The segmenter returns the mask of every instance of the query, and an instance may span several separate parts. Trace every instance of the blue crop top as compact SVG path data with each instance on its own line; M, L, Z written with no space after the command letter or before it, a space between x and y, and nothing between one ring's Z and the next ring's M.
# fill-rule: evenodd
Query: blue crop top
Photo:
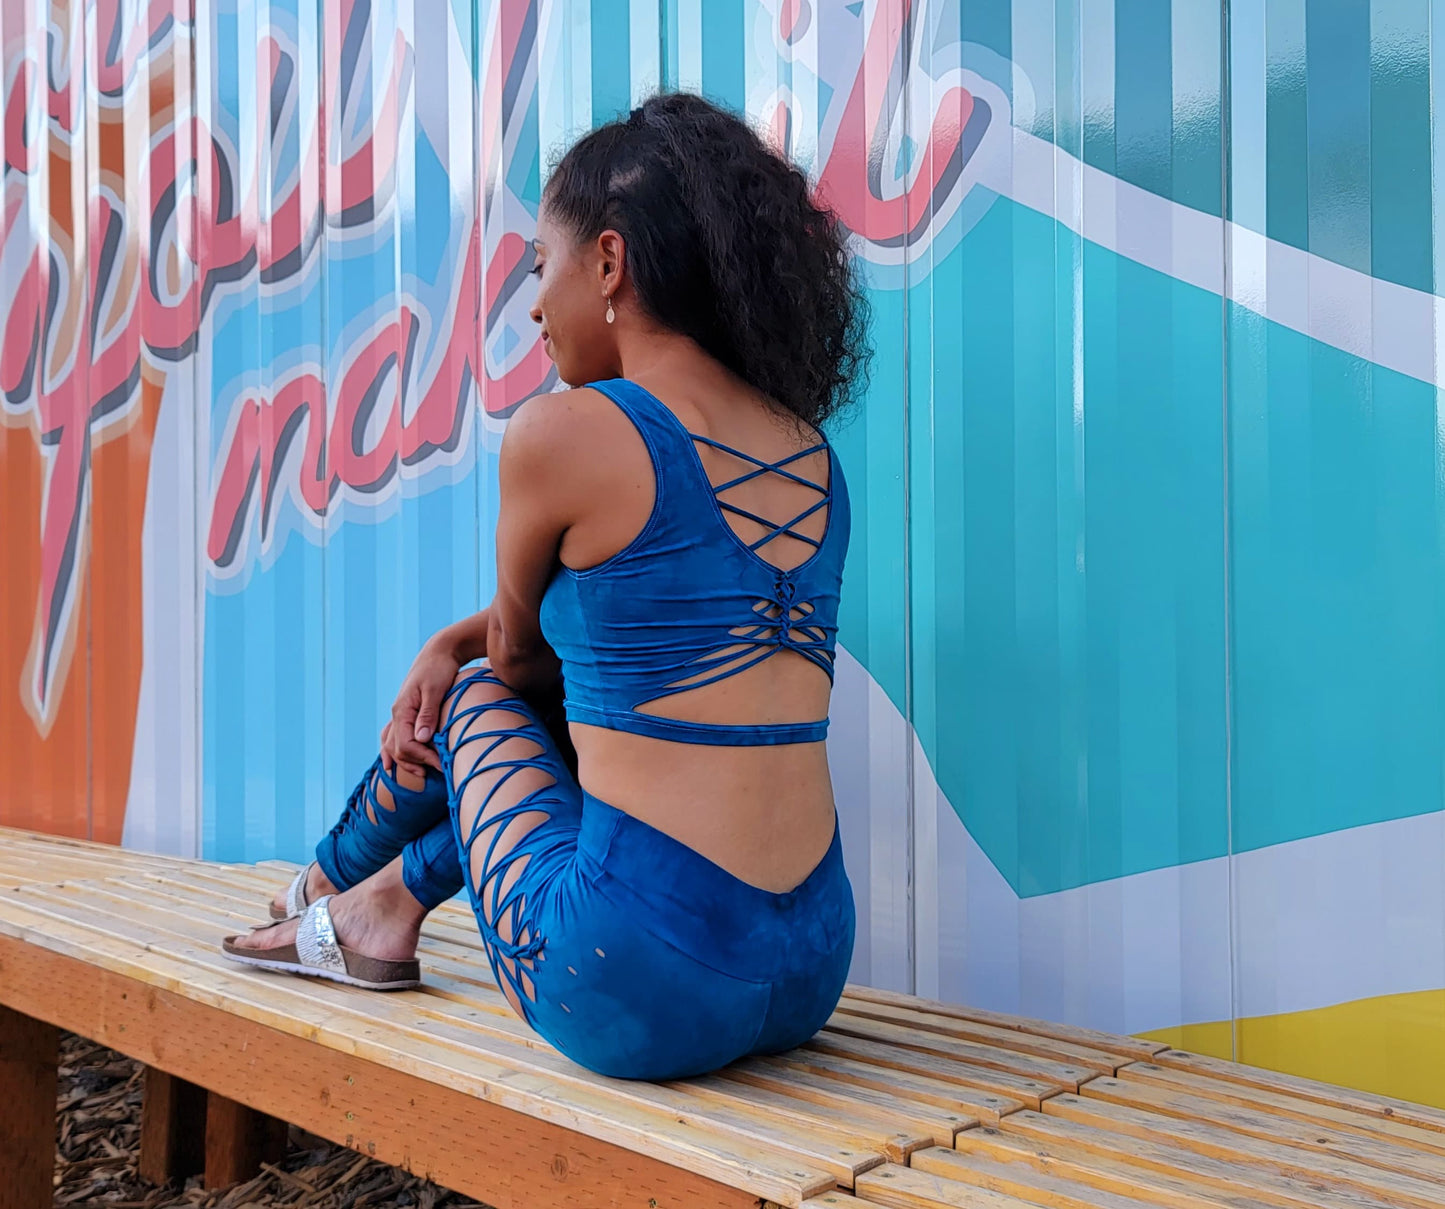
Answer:
M543 633L562 661L568 720L662 739L701 744L745 746L809 742L824 739L828 721L756 725L733 725L674 720L638 711L639 706L725 679L788 649L814 662L832 678L841 579L850 525L848 500L838 459L826 442L771 464L687 431L678 417L645 389L625 378L589 384L612 400L636 426L650 453L656 479L654 508L642 531L625 549L597 566L579 572L560 566L547 587L539 612ZM734 506L722 496L730 488L767 474L778 474L816 489L818 500L781 525ZM694 442L720 448L754 467L713 488ZM805 563L786 571L770 564L757 552L783 534L817 547ZM790 471L789 464L827 447L829 475L826 489ZM768 531L751 545L730 528L725 510L758 522ZM826 529L817 543L794 529L803 519L827 507Z

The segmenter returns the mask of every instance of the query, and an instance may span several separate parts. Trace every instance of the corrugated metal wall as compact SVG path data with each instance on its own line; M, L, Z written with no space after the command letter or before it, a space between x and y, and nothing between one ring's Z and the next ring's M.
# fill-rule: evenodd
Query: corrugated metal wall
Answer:
M809 168L853 232L871 284L878 354L868 402L835 432L856 502L832 754L863 924L854 975L879 984L1132 1032L1438 1102L1445 1051L1445 628L1439 358L1436 13L1428 0L832 0L510 0L3 4L0 415L0 745L0 821L228 859L304 855L367 762L393 691L422 637L490 596L495 451L510 410L554 382L528 316L527 243L548 161L570 138L664 85L698 90L745 111Z

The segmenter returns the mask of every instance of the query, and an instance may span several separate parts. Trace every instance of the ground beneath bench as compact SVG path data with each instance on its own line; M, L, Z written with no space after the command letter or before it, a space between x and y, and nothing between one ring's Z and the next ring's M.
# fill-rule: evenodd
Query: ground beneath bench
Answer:
M143 1067L120 1054L71 1034L63 1034L58 1099L60 1115L54 1206L107 1206L111 1209L369 1209L487 1209L479 1204L405 1172L292 1128L285 1160L249 1182L208 1192L195 1176L183 1186L157 1187L138 1177Z

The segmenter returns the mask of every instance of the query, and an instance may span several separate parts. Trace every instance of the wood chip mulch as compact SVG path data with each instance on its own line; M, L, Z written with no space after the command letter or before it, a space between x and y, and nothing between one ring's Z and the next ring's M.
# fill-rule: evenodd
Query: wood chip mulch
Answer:
M54 1206L105 1206L111 1209L381 1209L394 1206L421 1209L487 1209L482 1205L388 1165L292 1129L286 1158L249 1182L207 1193L196 1176L183 1186L156 1187L138 1176L143 1067L122 1055L69 1033L62 1039L58 1103L60 1116Z

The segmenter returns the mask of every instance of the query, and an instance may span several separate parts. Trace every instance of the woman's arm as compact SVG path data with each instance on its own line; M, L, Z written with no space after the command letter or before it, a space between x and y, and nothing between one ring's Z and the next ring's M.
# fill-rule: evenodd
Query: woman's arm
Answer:
M392 773L398 765L414 776L420 776L424 765L440 769L440 762L431 740L439 724L441 707L462 665L486 655L489 608L435 632L415 658L392 706L391 719L381 733L380 748L384 766Z
M509 686L524 696L542 693L554 684L560 673L560 664L541 632L539 613L542 597L556 567L561 540L585 508L586 466L579 463L582 431L587 425L576 406L578 392L566 391L538 397L522 406L509 421L499 457L499 509L496 536L497 590L489 610L485 651L494 672Z
M490 607L443 628L432 636L426 645L448 653L455 658L460 666L487 657Z

